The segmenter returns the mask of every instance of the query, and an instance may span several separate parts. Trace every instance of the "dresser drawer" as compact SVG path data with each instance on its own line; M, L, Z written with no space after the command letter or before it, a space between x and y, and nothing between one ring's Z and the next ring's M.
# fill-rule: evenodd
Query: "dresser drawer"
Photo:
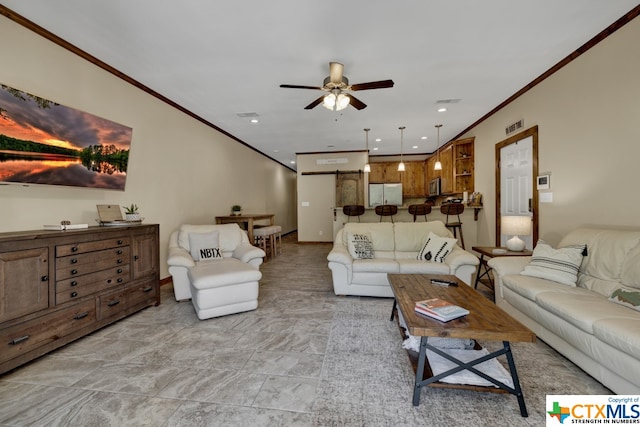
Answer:
M90 294L111 288L115 286L124 285L130 281L130 264L121 266L100 271L93 273L56 282L56 305L72 299L77 299Z
M56 280L58 281L74 277L77 277L98 271L126 265L130 263L130 247L119 248L117 251L122 252L121 254L115 253L113 249L86 254L82 255L78 257L86 257L82 260L89 258L93 258L93 262L75 263L71 262L77 257L65 257L64 256L62 266L57 258L56 262Z
M116 238L93 241L76 243L56 246L56 257L61 257L71 255L97 251L110 248L114 248L126 246L130 246L130 237L116 237Z
M120 290L101 296L98 303L98 319L102 320L115 315L146 300L150 300L156 298L159 287L147 282L143 284L132 285Z
M89 325L96 321L96 305L94 299L70 307L5 329L0 330L0 362L6 361L44 345L57 340L79 329Z
M80 254L76 254L68 256L60 257L56 259L56 269L71 268L86 264L95 265L97 262L108 259L124 259L128 261L130 257L131 250L130 246L123 246L121 247L113 248Z

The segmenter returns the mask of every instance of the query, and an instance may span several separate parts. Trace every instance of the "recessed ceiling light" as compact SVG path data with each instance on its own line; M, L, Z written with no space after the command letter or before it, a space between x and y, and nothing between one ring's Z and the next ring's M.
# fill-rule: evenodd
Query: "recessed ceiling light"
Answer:
M295 164L296 162L293 160L290 161L291 164Z
M421 140L425 140L429 138L427 136L423 136L422 135Z
M374 151L378 151L380 149L378 147L374 147L373 149Z
M415 145L411 148L416 149L419 147L416 145Z
M380 142L383 140L380 138L376 138L375 140L376 142Z
M447 108L442 107L437 110L439 112L446 112L447 110Z
M276 149L272 151L275 153L279 153L279 151L280 150Z
M257 124L255 123L259 123L259 120L257 119L252 119L251 122L252 123Z

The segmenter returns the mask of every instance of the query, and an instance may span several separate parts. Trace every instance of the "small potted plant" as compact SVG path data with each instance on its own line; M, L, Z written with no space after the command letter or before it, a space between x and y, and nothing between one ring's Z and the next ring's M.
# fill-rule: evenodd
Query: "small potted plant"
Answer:
M123 207L125 211L125 219L128 221L141 221L141 218L139 212L139 208L136 204L132 204L129 206L123 206Z
M240 205L233 205L231 209L232 213L232 215L237 216L241 216L241 212L242 208Z

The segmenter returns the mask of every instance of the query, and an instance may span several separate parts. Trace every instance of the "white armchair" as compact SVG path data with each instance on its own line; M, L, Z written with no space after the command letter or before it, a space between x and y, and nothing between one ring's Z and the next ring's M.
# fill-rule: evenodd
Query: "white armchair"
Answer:
M251 310L257 308L258 282L262 277L259 268L266 253L261 249L251 245L245 232L236 224L208 225L189 225L185 224L171 234L169 241L168 268L172 278L176 301L191 299L198 317L202 319ZM209 238L204 246L204 252L200 252L199 244L193 242ZM210 260L200 259L200 255L206 256L211 255Z

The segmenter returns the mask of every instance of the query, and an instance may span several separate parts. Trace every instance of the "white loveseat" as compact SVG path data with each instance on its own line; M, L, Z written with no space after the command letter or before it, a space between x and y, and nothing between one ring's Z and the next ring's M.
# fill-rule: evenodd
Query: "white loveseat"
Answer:
M336 235L333 248L328 255L328 265L332 272L334 291L336 295L353 295L383 297L394 297L387 277L387 273L418 274L452 274L469 284L479 262L477 257L461 248L456 244L443 263L431 261L418 260L417 256L430 232L442 237L453 238L452 234L441 221L428 221L430 222L400 223L347 223ZM347 243L348 233L371 233L374 252L374 259L354 259L350 254Z
M203 319L256 309L258 305L258 283L262 276L259 268L265 255L263 250L250 244L246 232L236 224L208 225L183 225L171 234L169 241L168 270L172 277L174 292L177 301L191 299L199 319ZM214 234L217 244L215 251L220 257L213 260L196 261L192 255L190 243L190 234L203 235L210 235Z
M497 257L490 260L488 264L496 275L496 304L531 329L539 337L614 392L620 394L640 394L640 312L629 307L612 302L608 299L615 290L623 287L628 291L640 291L640 232L582 228L574 230L561 240L558 247L586 244L587 254L581 261L576 288L545 279L520 274L530 261L531 257Z

